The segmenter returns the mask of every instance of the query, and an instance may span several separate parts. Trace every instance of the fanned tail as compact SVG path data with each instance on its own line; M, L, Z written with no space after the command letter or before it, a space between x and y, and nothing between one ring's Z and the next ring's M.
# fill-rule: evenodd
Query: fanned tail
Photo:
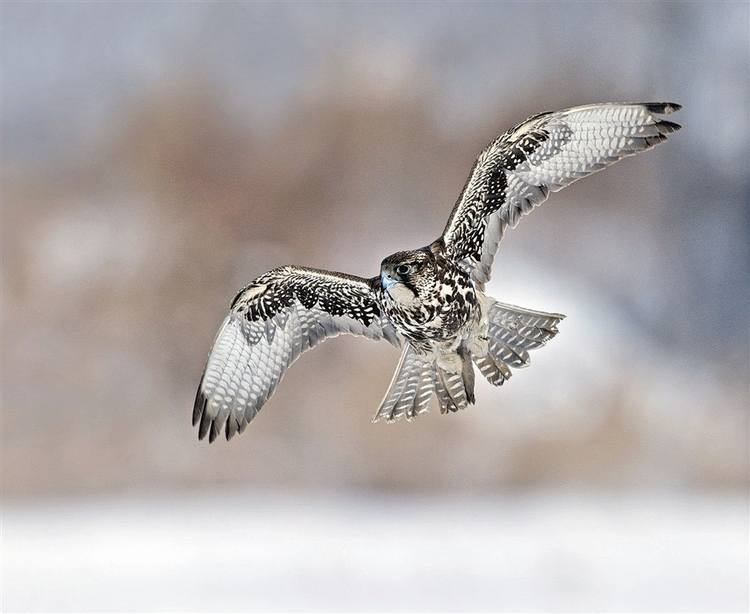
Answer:
M474 355L473 358L480 371L490 383L496 386L502 385L512 374L510 367L523 368L530 364L529 351L543 346L559 332L557 326L565 315L535 311L497 302L493 302L487 311L488 321L488 338L487 353L483 355Z
M405 417L409 421L427 411L433 394L437 396L441 413L456 412L474 403L474 374L472 360L491 384L500 386L511 376L511 367L518 368L527 366L530 362L529 351L541 347L558 333L557 325L565 315L534 311L496 302L491 300L487 308L488 327L486 352L479 356L473 347L461 343L453 355L444 355L438 360L421 357L410 343L406 344L388 390L373 418L373 423L383 419L389 423Z
M406 344L388 390L373 418L373 423L383 419L390 423L404 417L409 421L427 411L433 394L437 395L441 413L455 412L474 403L474 373L470 354L462 345L458 351L461 369L457 372L449 371L440 367L434 360L420 357L410 344Z

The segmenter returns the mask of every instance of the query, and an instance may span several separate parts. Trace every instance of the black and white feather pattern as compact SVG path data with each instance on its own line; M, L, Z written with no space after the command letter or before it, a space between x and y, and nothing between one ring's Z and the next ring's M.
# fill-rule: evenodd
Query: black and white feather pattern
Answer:
M681 127L656 116L680 110L681 106L669 103L618 104L604 103L536 115L498 137L479 155L441 236L427 247L396 253L381 262L380 276L371 279L291 266L275 269L257 278L236 296L210 351L194 404L193 425L199 425L199 438L213 441L224 430L227 440L244 429L271 396L289 366L304 352L326 339L346 332L376 340L384 338L397 347L406 340L398 367L374 420L412 419L427 410L432 397L436 395L442 413L455 412L474 402L474 364L491 384L501 386L511 375L511 369L529 365L529 351L540 347L557 334L562 315L529 310L497 302L483 293L499 244L508 225L512 226L553 192L624 157L652 148Z
M489 382L496 386L502 385L512 374L510 367L523 368L530 364L529 350L538 349L558 333L557 325L566 316L530 310L493 301L488 310L488 346L486 354L473 356L474 362ZM427 411L432 395L436 394L442 414L467 408L469 402L461 373L448 372L431 360L426 360L418 355L410 344L406 344L391 383L380 406L374 416L373 421L383 420L390 422L403 418L410 420Z
M665 140L669 134L679 129L678 125L655 116L678 111L682 106L670 103L654 103L632 104L607 103L583 106L557 112L547 112L532 117L498 137L480 154L444 230L443 237L448 253L470 271L474 280L480 285L489 281L495 254L507 226L515 227L521 217L546 200L550 191L557 191L582 177L602 169L624 157L649 149Z
M238 294L216 337L208 358L194 405L193 424L200 424L199 435L201 439L207 434L212 442L226 423L226 439L242 431L272 394L288 368L301 354L326 339L344 333L359 335L375 340L385 338L398 348L400 343L397 333L387 318L383 317L368 280L342 274L289 266L270 271L257 279Z

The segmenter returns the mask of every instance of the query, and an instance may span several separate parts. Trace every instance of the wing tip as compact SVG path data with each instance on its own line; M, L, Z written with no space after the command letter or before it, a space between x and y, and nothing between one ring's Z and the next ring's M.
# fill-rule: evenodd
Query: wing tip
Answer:
M206 406L204 403L204 408L200 418L199 432L198 435L199 440L203 440L209 432L211 424L213 423L213 419L210 416L208 411L206 411Z
M666 136L664 135L676 132L680 130L682 126L679 124L670 121L664 120L660 120L656 125L661 135Z
M208 436L208 442L213 443L221 432L223 424L223 420L218 416L211 416L208 411L208 398L202 390L202 381L197 393L193 409L192 422L192 427L198 426L198 438L200 442Z
M202 387L203 382L201 380L201 383L196 394L192 416L192 426L195 427L200 421L205 409L207 402L207 398L203 392Z
M219 435L222 429L222 420L221 422L218 416L211 421L211 425L209 435L209 443L213 443Z
M649 113L667 115L680 111L683 107L679 103L665 102L650 102L641 104ZM665 138L651 137L658 140L652 144L655 144L666 139L665 135L673 133L681 129L681 125L664 119L656 121L656 125L659 131L660 136Z
M238 420L234 417L230 415L226 422L225 435L227 441L230 441L239 430L240 424Z
M675 113L681 110L683 106L677 103L667 102L651 102L647 103L641 103L649 112L659 114L670 114Z

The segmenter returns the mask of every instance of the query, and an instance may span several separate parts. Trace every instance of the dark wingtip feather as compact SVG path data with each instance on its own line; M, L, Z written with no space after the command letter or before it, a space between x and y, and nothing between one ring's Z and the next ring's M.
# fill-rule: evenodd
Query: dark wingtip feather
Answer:
M199 387L195 399L192 417L192 426L196 426L198 423L205 409L207 403L207 399L202 391L202 381Z
M239 428L239 421L235 417L230 415L228 419L226 424L225 435L227 441L231 440L234 435L238 432Z
M667 140L666 136L662 134L658 134L658 135L647 137L644 140L647 148L653 147L660 143L661 143Z
M657 121L656 125L658 129L661 134L669 134L677 131L681 129L681 125L666 120L662 120L658 122Z
M203 440L208 433L212 422L212 418L209 415L207 411L204 411L201 417L199 429L199 440Z
M209 436L209 443L213 443L215 441L221 430L221 424L217 418L212 420L211 425Z
M643 103L643 105L648 111L652 113L663 114L669 114L674 113L679 111L683 108L681 104L667 102L663 103L655 103Z

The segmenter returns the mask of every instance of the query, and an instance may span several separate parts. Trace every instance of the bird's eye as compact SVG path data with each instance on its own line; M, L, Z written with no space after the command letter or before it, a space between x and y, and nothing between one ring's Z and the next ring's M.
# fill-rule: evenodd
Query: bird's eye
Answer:
M407 264L401 264L403 265L399 265L396 269L396 273L400 275L404 275L408 274L411 270L411 266Z

